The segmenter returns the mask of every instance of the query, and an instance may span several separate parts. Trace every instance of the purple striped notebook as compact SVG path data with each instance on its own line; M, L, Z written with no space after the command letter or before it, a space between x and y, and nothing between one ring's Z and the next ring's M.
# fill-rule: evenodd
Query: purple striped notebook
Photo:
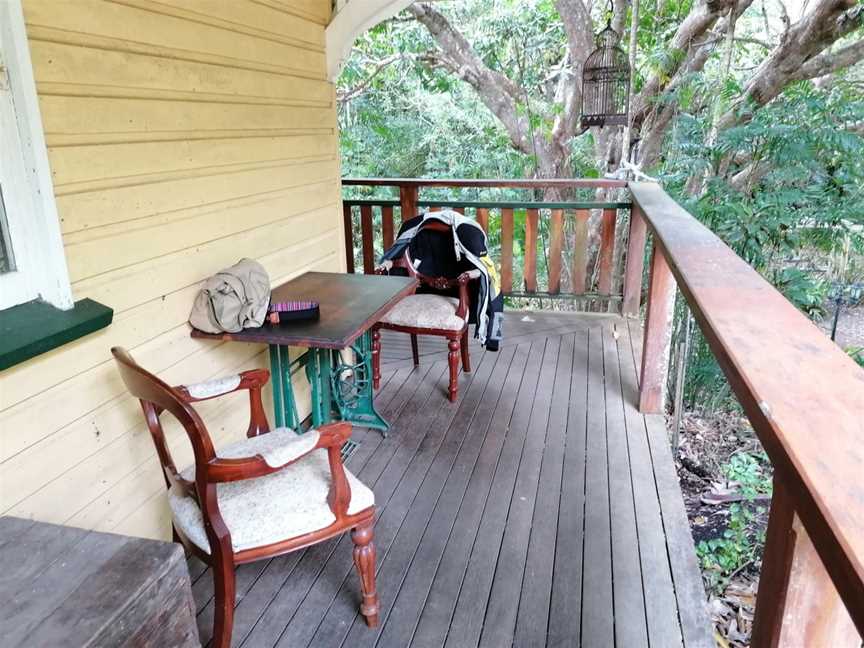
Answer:
M295 301L275 302L270 304L268 311L268 318L271 323L275 324L293 321L303 320L318 319L320 315L319 304L317 301L305 300L299 300Z

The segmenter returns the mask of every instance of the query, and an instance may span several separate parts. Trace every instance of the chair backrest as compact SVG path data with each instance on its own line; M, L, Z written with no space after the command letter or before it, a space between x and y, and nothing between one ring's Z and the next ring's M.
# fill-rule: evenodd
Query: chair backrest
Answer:
M184 402L180 394L156 376L140 366L124 348L115 347L110 350L117 364L121 377L129 392L140 401L146 422L155 446L168 487L177 486L182 492L187 490L179 475L167 444L160 420L160 416L163 411L168 411L180 422L187 434L193 449L196 465L200 465L209 461L215 456L213 445L204 423L192 407Z
M409 245L402 256L393 261L393 267L402 268L412 277L417 279L420 283L441 291L451 290L457 287L458 283L453 277L428 275L417 271L414 265L414 259L411 258ZM453 251L453 235L451 227L447 224L436 220L427 220L421 226L422 232L432 232L439 236L447 237L448 242L445 248Z

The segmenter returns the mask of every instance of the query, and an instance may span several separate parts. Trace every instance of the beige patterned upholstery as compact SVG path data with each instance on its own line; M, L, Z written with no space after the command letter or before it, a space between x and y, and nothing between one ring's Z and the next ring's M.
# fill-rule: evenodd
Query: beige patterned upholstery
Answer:
M459 302L457 298L431 294L414 294L404 298L382 318L381 322L399 326L460 331L465 326L466 320L456 316L455 312Z
M218 378L207 381L183 386L189 395L197 399L203 399L231 392L239 386L241 379L240 375L234 374L234 375Z
M278 472L260 478L217 484L217 495L220 512L231 534L233 550L238 551L263 546L325 528L336 520L326 500L332 479L326 449L317 449ZM317 443L318 433L314 430L298 436L291 430L282 428L260 436L242 440L216 452L221 458L236 458L261 454L270 466L282 465L311 448ZM187 538L205 552L210 553L209 543L204 530L202 514L195 500L169 492L169 503L177 526ZM346 469L346 474L351 490L351 499L348 509L349 514L357 513L374 505L374 493ZM194 464L180 473L186 479L195 480Z

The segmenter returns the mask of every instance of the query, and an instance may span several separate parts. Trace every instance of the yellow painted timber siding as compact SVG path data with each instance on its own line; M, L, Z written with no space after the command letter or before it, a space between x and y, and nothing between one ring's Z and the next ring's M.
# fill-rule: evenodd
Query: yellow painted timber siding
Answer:
M135 535L170 538L170 524L160 469L137 402L127 395L110 358L110 346L125 345L141 363L175 385L269 364L265 348L259 345L223 344L190 339L186 317L201 280L246 255L261 261L275 285L308 269L344 271L334 89L325 76L324 32L331 0L24 0L25 17L74 298L92 298L116 309L109 328L0 373L0 513ZM201 404L199 409L218 444L242 437L248 422L247 396L243 394ZM182 428L167 420L167 434L181 466L191 461L191 450Z

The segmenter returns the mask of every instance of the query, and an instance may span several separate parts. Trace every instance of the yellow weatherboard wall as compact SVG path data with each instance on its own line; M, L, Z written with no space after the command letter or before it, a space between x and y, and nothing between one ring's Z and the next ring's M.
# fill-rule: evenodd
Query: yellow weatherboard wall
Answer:
M111 345L127 346L139 362L174 385L268 364L265 348L259 345L221 344L190 339L186 318L201 280L246 255L262 262L275 285L308 269L344 271L334 87L325 78L324 30L330 14L330 0L24 0L24 10L74 298L90 297L115 309L114 323L106 329L0 374L0 513L149 537L171 537L161 472L137 402L127 395L110 358ZM245 393L199 407L218 445L243 435L249 418ZM172 422L166 426L178 465L189 464L192 453L183 431Z

